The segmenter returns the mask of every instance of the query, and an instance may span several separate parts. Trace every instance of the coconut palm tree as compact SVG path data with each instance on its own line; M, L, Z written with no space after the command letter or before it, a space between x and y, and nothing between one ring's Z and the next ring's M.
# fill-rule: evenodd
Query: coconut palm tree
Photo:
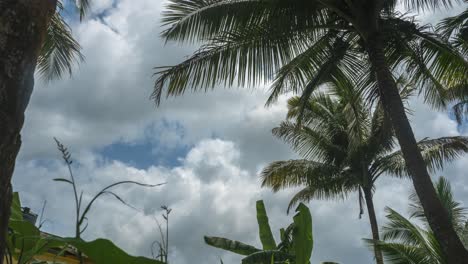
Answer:
M408 71L428 103L438 107L446 107L446 90L463 82L468 72L468 63L451 44L433 32L430 26L419 26L414 19L397 13L396 6L402 6L409 11L429 11L451 6L456 0L233 0L169 0L164 16L164 22L167 27L162 36L170 41L197 43L202 42L202 47L190 57L178 65L158 69L153 97L159 102L164 90L169 95L180 95L188 89L195 91L209 89L220 85L231 86L255 86L273 81L269 103L273 102L281 93L292 91L301 94L302 101L305 106L322 78L343 74L352 75L356 68L369 66L368 76L377 84L373 94L380 96L383 108L388 113L416 191L424 206L425 212L437 238L451 263L462 263L468 258L468 254L450 224L448 216L437 197L405 111L392 71Z
M414 263L437 264L447 264L439 243L435 238L434 234L430 229L420 203L414 194L409 198L414 201L410 206L410 218L406 218L391 208L386 208L388 222L382 229L382 241L377 242L378 247L381 249L389 263L409 264ZM456 202L454 199L450 184L445 178L441 177L435 185L438 196L442 203L449 213L450 219L455 229L464 242L465 247L468 247L468 230L467 213L466 208L461 207L460 203ZM411 219L416 219L423 222L425 227L421 227L413 223ZM373 240L367 240L369 243L374 244Z
M409 175L401 151L395 151L395 140L389 119L379 102L376 106L367 105L355 85L348 81L334 81L326 83L326 91L314 94L305 107L301 125L296 121L301 109L301 97L293 97L288 102L288 120L273 130L273 134L287 142L304 159L272 162L261 171L262 186L270 187L274 191L292 187L304 187L291 200L288 210L300 201L308 201L312 199L343 199L353 192L357 192L359 197L360 217L363 213L363 203L366 203L373 239L379 241L379 231L372 197L375 189L375 183L381 175L389 174L398 177L403 177ZM461 154L468 152L468 137L446 137L435 139L425 139L417 143L429 170L440 169L445 161L451 161ZM401 93L402 98L407 98L412 92L412 85L402 85L406 82L400 78L402 86ZM383 263L382 253L375 247L375 257L378 264Z
M73 64L83 59L79 44L73 39L70 28L66 23L61 15L63 5L56 0L27 1L3 0L0 3L0 19L1 23L0 30L0 264L3 263L3 259L12 198L12 190L11 181L17 155L21 145L21 138L20 134L24 121L24 113L27 107L34 85L34 75L36 70L47 80L61 77L66 72L71 73ZM89 0L75 1L82 18L89 7Z

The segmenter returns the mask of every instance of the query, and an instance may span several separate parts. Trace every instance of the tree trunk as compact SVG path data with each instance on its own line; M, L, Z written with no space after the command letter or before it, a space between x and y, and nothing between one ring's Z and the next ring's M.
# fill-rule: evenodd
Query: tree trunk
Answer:
M373 240L376 241L380 240L379 231L377 220L374 207L373 201L373 197L371 188L367 188L365 187L363 189L364 191L364 195L368 213L370 223L371 227L372 235ZM376 262L378 264L384 264L383 257L381 250L374 246L374 251Z
M24 120L24 115L34 84L34 75L37 59L46 33L48 22L56 7L56 0L0 0L0 264L2 264L4 260L12 194L11 178L14 170L16 157L21 145L20 133Z
M367 46L369 58L373 69L376 75L382 105L389 115L403 154L406 165L411 175L414 187L423 207L425 214L430 226L436 237L449 264L466 264L468 261L468 253L463 246L452 225L449 218L448 213L444 208L439 200L419 149L407 116L395 81L386 61L382 36L378 33L371 34L367 41Z

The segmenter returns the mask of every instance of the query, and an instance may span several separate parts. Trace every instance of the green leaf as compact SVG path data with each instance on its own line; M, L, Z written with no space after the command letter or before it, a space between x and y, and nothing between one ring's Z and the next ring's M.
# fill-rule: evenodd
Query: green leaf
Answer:
M206 244L218 248L233 252L237 254L244 255L246 256L257 252L262 251L261 250L249 245L245 244L241 242L228 239L219 237L211 237L205 236L204 239Z
M13 193L13 198L12 202L11 209L10 221L22 221L23 219L21 207L21 204L18 191Z
M143 257L137 257L129 255L110 241L106 239L97 239L93 241L87 242L80 239L70 238L65 238L64 241L75 247L82 252L91 259L93 263L100 264L105 264L109 263L116 264L163 264L163 262Z
M268 217L265 208L264 204L262 200L256 201L257 218L259 229L259 234L262 245L264 250L271 250L276 249L276 243L273 236L269 223Z
M65 182L70 184L74 184L69 180L64 178L56 178L52 180L55 180L53 181L61 182Z
M296 264L307 264L309 263L313 247L312 222L312 218L309 209L302 203L300 203L296 210L297 214L293 218L295 225L293 232L293 236L295 249L296 259Z
M242 264L270 264L272 260L273 259L274 259L274 263L282 263L286 261L294 259L294 256L291 255L287 253L277 250L264 250L266 251L262 251L254 253L242 259Z
M45 252L51 248L60 247L65 245L63 241L60 238L51 236L41 236L39 229L34 225L27 221L10 220L9 227L14 231L10 236L10 242L11 240L10 246L15 249L16 255L21 254L19 264L25 264L30 262L34 256L39 255Z

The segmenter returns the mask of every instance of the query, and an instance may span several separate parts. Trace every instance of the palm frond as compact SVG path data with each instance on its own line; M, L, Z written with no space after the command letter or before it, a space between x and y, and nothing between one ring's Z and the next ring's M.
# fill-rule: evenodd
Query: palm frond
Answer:
M339 169L334 166L318 162L306 160L290 160L286 161L279 161L273 162L264 168L260 174L262 181L262 187L269 187L275 192L285 188L303 186L311 183L315 181L315 179L320 179L326 177L332 177L339 172Z
M169 0L166 9L163 13L163 25L168 27L162 34L167 40L188 41L195 41L211 39L219 35L220 32L237 31L247 28L253 25L269 24L277 30L308 26L319 23L323 23L327 18L327 11L323 9L316 3L312 3L301 1L296 1L293 3L283 0Z
M468 8L458 15L444 18L442 21L437 24L436 28L438 33L445 37L447 40L463 31L463 28L465 28L468 26L466 21L468 20Z
M78 42L73 38L71 29L64 20L60 13L56 11L51 19L47 31L46 38L39 56L37 65L40 75L46 80L58 79L66 72L71 75L75 63L80 62L85 58L80 52L81 48Z
M444 137L436 139L424 139L417 143L429 171L435 171L443 168L445 162L450 162L457 158L461 155L468 152L468 137L458 136L453 137ZM401 151L397 151L384 157L382 157L375 161L371 168L373 175L380 175L385 172L398 177L405 177L409 176Z
M426 252L430 252L431 248L426 244L426 238L427 232L418 227L412 223L407 219L397 212L392 209L387 207L385 210L387 213L386 218L390 221L382 227L382 241L392 241L400 243L407 245L415 246L426 250Z
M314 199L323 200L343 200L352 192L357 190L358 186L351 184L343 184L344 178L340 177L339 179L325 179L319 186L315 185L311 185L306 187L302 189L293 196L288 205L287 212L288 212L301 202L308 202Z
M455 229L460 232L464 227L465 223L467 219L466 217L467 209L461 206L461 204L454 199L452 190L449 182L445 177L440 177L438 181L435 183L435 187L437 195L443 206L447 211L450 219ZM411 202L410 207L411 217L414 217L424 222L427 222L422 206L416 194L413 193L410 197Z
M460 3L464 0L403 0L399 3L401 3L404 5L407 10L414 11L433 11L442 8L446 8L446 9L450 8L454 5Z
M346 157L346 151L343 145L336 144L333 142L330 134L325 134L319 129L314 129L304 126L299 128L295 123L287 122L282 122L280 126L273 129L273 134L291 145L293 149L299 153L303 158L310 159L319 159L324 161L322 162L338 162ZM342 140L347 141L344 137ZM336 136L334 140L337 140Z
M181 95L189 88L194 91L211 88L221 83L227 86L254 86L267 83L271 77L282 64L290 60L298 53L306 49L310 36L305 36L301 33L292 31L284 32L271 32L260 26L254 26L237 31L226 32L204 45L189 58L176 66L164 67L157 67L157 77L152 97L159 104L164 88L167 88L167 95Z
M330 33L322 36L303 52L294 57L291 61L281 67L276 74L276 78L270 88L270 95L266 104L269 105L275 102L279 95L291 91L298 93L300 88L304 87L317 71L324 60L328 59L330 55L327 51L329 48L329 44L337 33Z
M80 15L80 20L83 20L86 15L87 15L90 10L91 6L91 0L75 0L76 2L76 6Z
M423 249L413 246L399 243L391 242L382 242L380 241L376 242L369 240L368 244L372 245L376 244L377 248L380 249L384 256L384 259L388 262L394 264L438 264L438 263L431 261L429 257Z

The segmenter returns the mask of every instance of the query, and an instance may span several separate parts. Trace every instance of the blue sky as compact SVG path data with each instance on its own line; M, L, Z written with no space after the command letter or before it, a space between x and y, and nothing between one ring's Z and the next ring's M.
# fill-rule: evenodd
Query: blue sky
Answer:
M161 30L159 23L164 1L146 0L95 0L91 17L79 24L76 19L71 19L74 34L82 46L87 61L77 67L72 77L46 84L38 81L26 114L22 148L14 177L14 188L21 193L24 204L39 212L43 201L47 200L46 218L52 220L44 225L44 230L61 235L72 235L73 202L69 187L52 181L53 178L66 176L67 172L52 138L57 137L71 149L75 163L74 170L87 199L101 187L118 180L128 179L151 183L167 182L166 186L150 189L135 187L120 188L115 191L139 210L133 210L108 197L97 203L90 216L90 225L85 234L86 238L106 237L133 254L150 255L149 245L158 237L154 217L161 219L160 205L166 204L173 208L171 230L171 259L177 264L200 263L219 263L220 256L226 264L239 263L239 257L206 246L203 242L203 234L225 236L258 245L255 215L255 200L265 199L271 223L275 230L291 222L285 212L287 204L294 190L273 193L260 187L258 173L262 167L272 161L296 158L287 146L272 136L270 131L285 117L287 96L282 96L278 102L269 108L263 108L268 93L266 87L253 90L235 89L195 94L189 93L181 97L164 100L158 109L149 99L153 85L153 66L175 64L189 54L194 48L165 42L158 37ZM309 204L314 220L315 247L313 257L314 263L329 260L345 263L371 263L371 253L360 239L370 234L366 218L358 219L357 197L351 197L345 202L314 201ZM419 98L413 98L410 105L413 110L412 123L418 138L457 135L461 133L447 111L431 111ZM405 213L412 184L385 178L377 187L376 206L380 222L384 219L383 207L388 206ZM444 171L455 187L456 197L466 204L468 200L467 157L462 157ZM441 15L423 14L425 20L435 19Z

